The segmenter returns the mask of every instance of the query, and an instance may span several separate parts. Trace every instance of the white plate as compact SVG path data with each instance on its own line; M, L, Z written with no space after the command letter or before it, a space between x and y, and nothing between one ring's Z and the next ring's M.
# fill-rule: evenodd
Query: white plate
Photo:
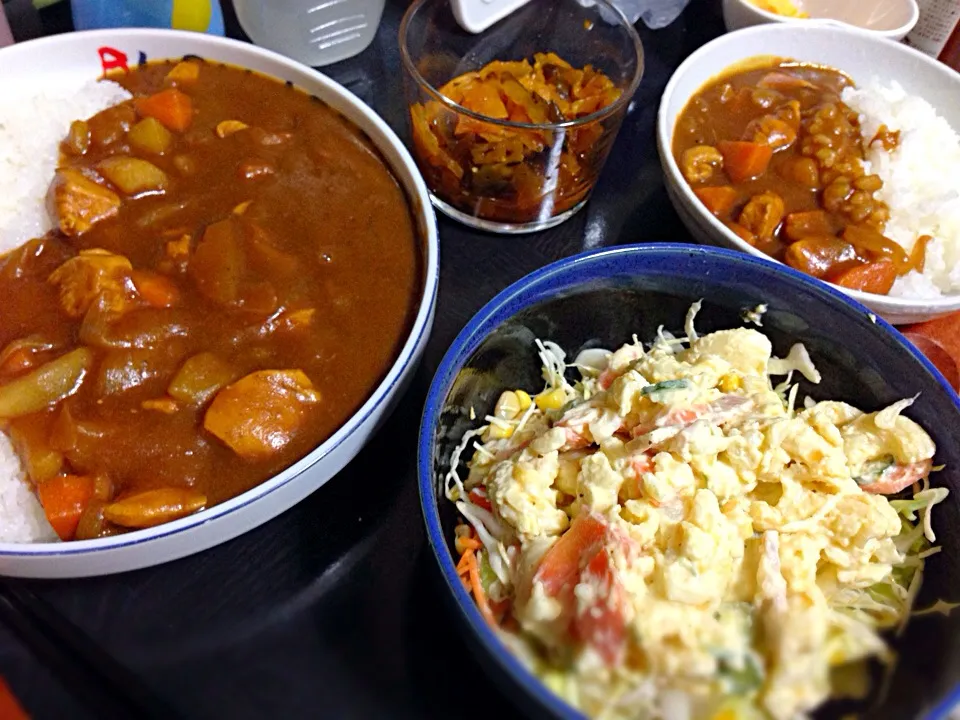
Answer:
M747 58L769 55L825 65L841 70L860 84L878 76L884 82L897 81L910 93L925 98L956 131L960 131L960 74L915 50L868 33L812 24L768 24L728 33L703 46L688 57L671 77L662 96L657 123L657 138L664 178L670 199L688 230L698 241L732 247L760 257L769 257L738 237L705 209L681 174L671 150L674 129L678 116L694 93L728 67ZM893 324L915 323L945 315L960 309L960 293L930 300L918 300L886 296L839 288Z
M199 33L149 29L123 29L70 33L16 45L0 50L0 78L27 78L38 87L75 79L78 86L102 75L101 57L114 58L125 57L127 64L193 55L252 69L292 83L323 100L367 134L407 192L424 246L424 291L411 331L388 374L361 408L336 433L300 461L260 485L224 503L185 518L153 528L107 538L66 543L0 544L0 574L9 576L59 578L108 574L151 566L199 552L237 536L277 516L323 485L357 454L400 397L422 353L432 325L438 278L438 239L435 219L426 186L402 142L379 116L346 89L316 71L277 54L249 44Z

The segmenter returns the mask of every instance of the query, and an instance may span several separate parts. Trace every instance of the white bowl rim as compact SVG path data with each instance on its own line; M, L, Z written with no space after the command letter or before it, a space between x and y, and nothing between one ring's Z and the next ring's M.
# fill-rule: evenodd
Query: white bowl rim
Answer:
M413 181L416 194L413 198L405 187L414 220L424 224L423 251L423 287L417 313L411 324L406 340L386 373L367 399L339 429L305 456L265 481L233 498L189 516L157 526L103 538L65 542L19 543L0 542L0 557L65 557L135 546L180 533L214 520L255 502L290 482L334 451L380 407L413 359L414 352L429 327L439 280L439 238L435 216L425 183L403 141L374 110L346 88L322 73L276 52L234 39L189 31L152 28L112 28L76 32L46 37L15 44L0 50L0 60L17 52L35 52L39 48L85 39L92 41L135 40L139 38L176 37L180 40L197 43L199 47L228 47L281 64L293 72L306 75L317 84L317 90L309 91L297 83L293 85L319 96L318 90L340 98L355 108L394 148ZM393 174L398 172L384 159ZM204 57L199 49L196 55ZM261 73L275 79L273 75Z
M745 28L724 34L701 46L684 60L670 78L662 94L657 116L657 136L661 157L669 169L675 185L686 201L696 208L698 215L709 223L712 231L725 237L730 244L747 253L780 264L784 264L750 245L730 230L711 213L706 212L681 173L672 152L673 131L676 118L667 117L667 105L683 75L715 47L725 43L745 43L753 35L789 33L825 33L831 35L857 34L869 42L879 43L890 52L911 55L940 72L960 89L960 76L938 61L911 47L877 37L876 33L856 29L852 31L823 23L813 23L804 27L782 24L767 24ZM960 292L949 294L936 298L908 298L870 293L844 288L828 283L863 304L883 307L890 311L918 312L922 311L945 312L960 309ZM725 68L719 68L715 75L721 74Z
M910 18L899 27L884 30L864 27L833 18L812 17L802 18L779 15L759 7L749 0L727 0L749 9L762 17L770 23L818 25L867 33L874 36L886 38L902 38L914 28L920 18L920 10L917 0L903 0L910 8Z

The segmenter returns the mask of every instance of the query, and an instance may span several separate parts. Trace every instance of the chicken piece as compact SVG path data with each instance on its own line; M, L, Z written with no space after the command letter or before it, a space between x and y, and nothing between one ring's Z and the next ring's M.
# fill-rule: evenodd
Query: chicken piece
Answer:
M133 266L126 257L114 254L102 249L81 250L79 255L65 262L49 276L48 282L59 287L61 304L68 316L76 318L82 317L99 296L104 296L106 308L114 312L122 312L129 299L128 289L126 283Z
M288 370L265 370L254 372L226 387L217 394L204 416L204 428L221 440L240 456L252 460L264 459L283 449L291 440L302 422L309 407L320 402L320 395L304 372L298 369Z
M784 202L780 196L771 192L765 192L754 196L744 207L739 218L739 224L759 238L763 239L772 238L784 217Z
M767 115L749 122L745 134L745 139L757 143L769 145L775 152L790 147L796 140L798 131L786 121L772 115Z
M687 149L683 152L681 167L683 175L690 183L707 181L712 177L714 170L722 169L724 160L722 155L716 148L706 145L699 145Z
M95 223L117 214L121 203L120 197L109 189L98 184L84 175L78 170L70 168L61 168L57 171L48 196L53 214L57 220L60 229L66 236L79 236L91 228Z

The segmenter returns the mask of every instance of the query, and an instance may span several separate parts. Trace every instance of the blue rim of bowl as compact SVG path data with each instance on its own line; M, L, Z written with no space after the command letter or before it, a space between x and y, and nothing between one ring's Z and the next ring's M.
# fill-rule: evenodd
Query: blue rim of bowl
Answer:
M235 498L192 515L157 527L134 531L120 536L123 540L107 545L101 543L102 538L87 541L30 543L0 543L0 560L7 558L42 560L120 551L147 543L158 542L232 515L287 485L318 464L351 438L358 429L383 407L398 385L408 379L411 366L418 362L425 336L430 332L435 314L440 272L440 248L439 231L426 186L409 151L397 133L373 110L367 119L384 135L403 162L417 192L415 196L407 192L411 213L419 224L417 209L423 207L423 226L424 272L422 294L410 329L392 364L356 412L326 440L287 468ZM227 37L162 28L108 28L74 32L67 35L48 36L8 46L9 52L20 51L29 43L33 46L55 45L65 39L87 38L92 41L162 36L211 45L231 47L275 60L293 70L315 75L321 86L341 93L338 99L364 106L360 109L371 109L352 91L314 68L300 64L279 53ZM399 171L383 157L383 161L395 176L400 176ZM429 272L431 249L435 258L433 274ZM282 475L283 479L268 488L262 488ZM262 74L280 81L273 73Z
M887 334L928 371L960 412L960 398L933 364L896 329L868 308L825 283L784 265L733 250L675 243L660 243L648 245L627 245L588 251L553 262L513 283L484 305L459 333L442 359L428 392L418 439L418 488L429 542L446 584L471 630L493 659L523 688L524 692L558 717L579 718L585 717L551 691L516 658L489 627L460 580L441 525L439 510L441 499L437 492L438 483L433 470L434 433L447 395L461 365L476 349L486 336L476 337L477 331L510 307L517 298L577 268L619 256L639 254L669 258L678 254L720 258L757 267L821 293L847 307L851 312L869 316L880 332ZM952 707L960 703L960 682L928 715L926 720L945 720ZM512 314L499 319L498 325L510 318ZM533 303L523 303L524 308Z

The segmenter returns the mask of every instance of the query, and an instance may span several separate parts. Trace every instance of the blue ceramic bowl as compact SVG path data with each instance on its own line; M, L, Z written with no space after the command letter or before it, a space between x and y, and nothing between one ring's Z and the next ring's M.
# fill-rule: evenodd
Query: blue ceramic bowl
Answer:
M705 300L696 324L700 333L741 326L740 311L766 303L763 328L781 357L795 341L803 341L824 377L819 386L801 387L799 396L843 400L869 411L920 393L918 400L906 413L927 429L938 446L937 462L948 466L933 478L951 489L949 500L936 508L935 523L942 552L930 559L918 607L925 608L937 599L960 602L960 400L934 367L891 326L827 285L780 265L731 251L684 245L624 246L578 255L544 267L501 292L468 323L444 357L430 389L420 431L418 469L421 500L430 542L456 610L481 659L509 693L531 713L559 717L579 716L522 667L489 629L456 575L453 544L456 510L442 495L441 483L451 452L466 430L478 424L467 415L471 405L480 417L491 409L503 388L540 386L540 367L533 348L535 337L557 341L570 355L588 346L618 347L634 333L646 341L655 335L658 324L677 332L692 301ZM916 617L895 646L901 654L890 692L881 704L871 703L862 716L870 719L945 718L960 698L960 609L949 617L933 614ZM851 708L827 707L817 717L838 717Z

